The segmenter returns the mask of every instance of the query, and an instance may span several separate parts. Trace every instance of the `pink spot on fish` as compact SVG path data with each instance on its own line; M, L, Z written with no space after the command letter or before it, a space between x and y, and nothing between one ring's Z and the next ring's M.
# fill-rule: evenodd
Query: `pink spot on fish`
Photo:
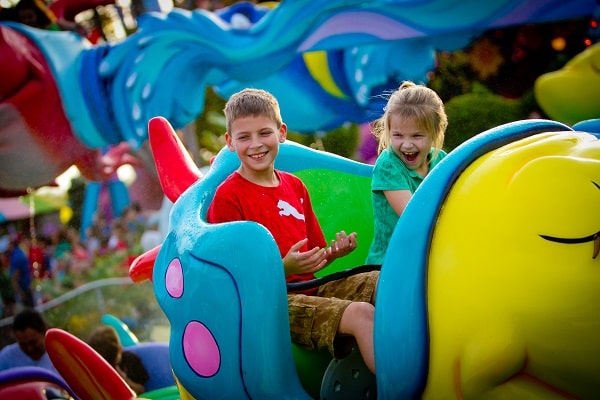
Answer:
M208 328L200 322L196 321L190 321L186 327L183 336L183 352L186 360L193 371L203 377L210 377L216 374L220 367L220 351L214 337Z
M167 292L174 298L179 298L182 296L184 287L182 266L180 260L176 258L172 260L167 268L165 280L165 284Z

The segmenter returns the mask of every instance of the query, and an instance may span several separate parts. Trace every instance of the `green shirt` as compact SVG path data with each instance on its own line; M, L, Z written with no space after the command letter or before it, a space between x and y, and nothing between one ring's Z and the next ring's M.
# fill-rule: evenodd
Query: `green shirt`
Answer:
M379 156L374 167L372 179L372 200L374 216L374 237L367 257L366 264L382 264L392 234L398 221L399 217L388 202L382 191L409 190L413 194L424 178L416 172L408 168L404 163L390 148L386 148ZM430 164L430 171L447 155L443 150L439 150L437 156L433 158L435 150L433 149L429 152Z

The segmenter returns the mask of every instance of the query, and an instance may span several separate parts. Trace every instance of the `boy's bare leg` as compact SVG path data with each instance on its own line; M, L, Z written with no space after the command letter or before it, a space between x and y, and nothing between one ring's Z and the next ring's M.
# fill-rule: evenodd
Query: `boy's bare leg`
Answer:
M362 357L366 365L373 374L375 374L373 335L374 315L375 308L372 304L365 302L352 302L345 310L340 321L338 332L345 335L352 335L355 339Z

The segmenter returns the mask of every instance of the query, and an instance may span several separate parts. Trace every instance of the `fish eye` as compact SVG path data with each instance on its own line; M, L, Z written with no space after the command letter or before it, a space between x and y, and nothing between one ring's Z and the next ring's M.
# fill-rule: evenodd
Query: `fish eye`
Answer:
M584 237L576 238L565 238L557 237L546 235L539 235L541 238L552 242L564 244L578 244L590 242L594 243L592 258L595 259L600 252L600 230L593 234ZM592 180L592 183L596 188L600 190L600 185Z
M564 238L556 237L545 235L538 235L542 238L549 241L564 244L578 244L590 242L594 242L594 248L592 258L595 259L600 252L600 230L594 234L587 236L579 238Z

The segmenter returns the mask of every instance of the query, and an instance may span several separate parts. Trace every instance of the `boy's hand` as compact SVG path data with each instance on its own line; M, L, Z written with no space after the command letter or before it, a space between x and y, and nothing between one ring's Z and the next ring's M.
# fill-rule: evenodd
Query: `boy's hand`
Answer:
M328 263L336 259L344 256L348 254L354 250L357 246L356 236L357 236L356 232L352 232L350 235L346 235L345 230L340 232L336 233L336 239L331 241L331 245L326 251L326 258L328 261Z
M292 246L286 255L283 260L284 268L286 276L293 274L313 273L323 268L328 263L328 259L326 257L326 250L318 247L315 247L305 252L301 252L300 249L307 244L308 239L303 239Z

